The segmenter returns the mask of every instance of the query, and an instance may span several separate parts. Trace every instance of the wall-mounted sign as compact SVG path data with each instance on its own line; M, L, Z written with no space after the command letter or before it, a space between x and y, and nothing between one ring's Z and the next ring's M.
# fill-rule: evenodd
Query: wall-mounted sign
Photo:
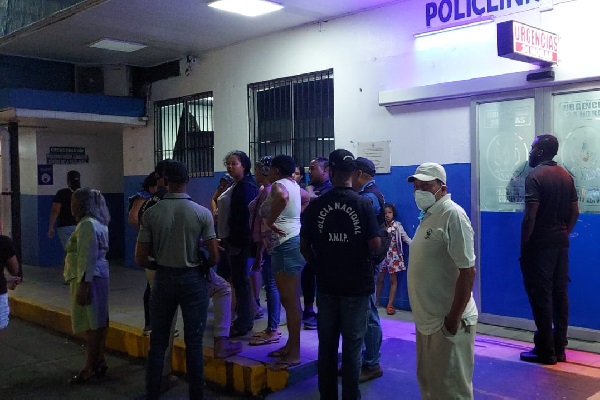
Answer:
M469 19L492 15L496 17L524 11L540 7L540 0L438 0L425 3L425 20L427 28L442 27L446 24L451 24L461 22L468 23Z
M50 165L38 164L38 185L53 185L53 165Z
M89 156L85 154L85 147L50 147L50 151L46 154L47 160L47 164L74 164L89 163Z
M391 141L380 141L378 142L361 142L357 143L356 157L364 157L372 161L375 165L376 169L376 173L391 173Z
M558 62L558 44L559 40L558 35L514 21L508 21L497 24L497 47L499 56L543 66L555 64Z

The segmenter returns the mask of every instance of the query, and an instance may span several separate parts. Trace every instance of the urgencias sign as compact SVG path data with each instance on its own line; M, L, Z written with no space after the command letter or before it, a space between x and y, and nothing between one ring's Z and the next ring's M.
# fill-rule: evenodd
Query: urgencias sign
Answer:
M499 56L542 66L549 66L558 62L558 46L559 40L558 35L514 21L508 21L497 24L497 48Z

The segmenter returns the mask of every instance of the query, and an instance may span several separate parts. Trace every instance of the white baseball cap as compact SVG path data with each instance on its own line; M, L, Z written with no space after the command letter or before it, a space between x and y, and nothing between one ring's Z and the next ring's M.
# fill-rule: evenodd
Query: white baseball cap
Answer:
M445 170L443 166L437 163L428 162L420 165L417 168L414 175L409 176L407 179L408 182L412 182L416 179L422 181L431 181L436 179L440 180L444 184L446 184L446 174Z

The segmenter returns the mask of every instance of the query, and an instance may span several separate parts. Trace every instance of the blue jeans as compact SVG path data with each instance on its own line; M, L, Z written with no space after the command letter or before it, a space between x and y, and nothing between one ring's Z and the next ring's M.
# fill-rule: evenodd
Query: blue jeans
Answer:
M64 250L70 237L76 229L76 225L71 225L67 226L59 227L56 230L63 248Z
M382 334L381 325L376 303L375 292L369 296L369 314L367 324L367 330L364 336L364 343L363 360L362 365L367 368L372 369L379 365L381 356ZM374 277L375 281L375 287L377 287L377 273Z
M277 288L275 280L272 273L271 264L271 256L265 251L263 254L262 277L267 298L268 328L272 331L277 330L280 322L281 305L280 300L279 292Z
M361 346L367 327L367 321L369 310L369 296L346 297L329 295L317 292L317 306L319 311L317 315L319 344L318 351L318 384L321 400L338 399L337 369L339 337L342 336L342 398L352 400L361 398L359 387L359 380L361 364Z
M202 399L204 383L203 374L203 337L206 325L209 300L206 279L202 274L199 268L170 268L160 266L156 273L151 298L151 320L152 332L150 338L150 348L148 354L146 377L147 399L159 399L163 374L164 354L168 346L173 317L178 306L181 308L184 325L184 337L186 349L186 362L189 385L189 399Z

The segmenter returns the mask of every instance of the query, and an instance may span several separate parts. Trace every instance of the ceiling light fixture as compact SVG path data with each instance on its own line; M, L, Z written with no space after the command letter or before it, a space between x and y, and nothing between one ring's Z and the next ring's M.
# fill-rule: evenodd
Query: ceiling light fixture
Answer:
M427 36L469 27L474 26L480 25L493 22L495 20L493 16L485 16L481 17L475 18L469 20L453 23L448 24L429 30L417 33L413 35L416 38Z
M147 45L131 42L122 41L118 40L105 38L95 42L89 45L89 47L97 48L102 49L113 51L126 52L133 52L141 49L147 47Z
M235 13L250 17L254 17L282 9L282 5L271 1L263 0L216 0L207 4L211 7L226 11Z

